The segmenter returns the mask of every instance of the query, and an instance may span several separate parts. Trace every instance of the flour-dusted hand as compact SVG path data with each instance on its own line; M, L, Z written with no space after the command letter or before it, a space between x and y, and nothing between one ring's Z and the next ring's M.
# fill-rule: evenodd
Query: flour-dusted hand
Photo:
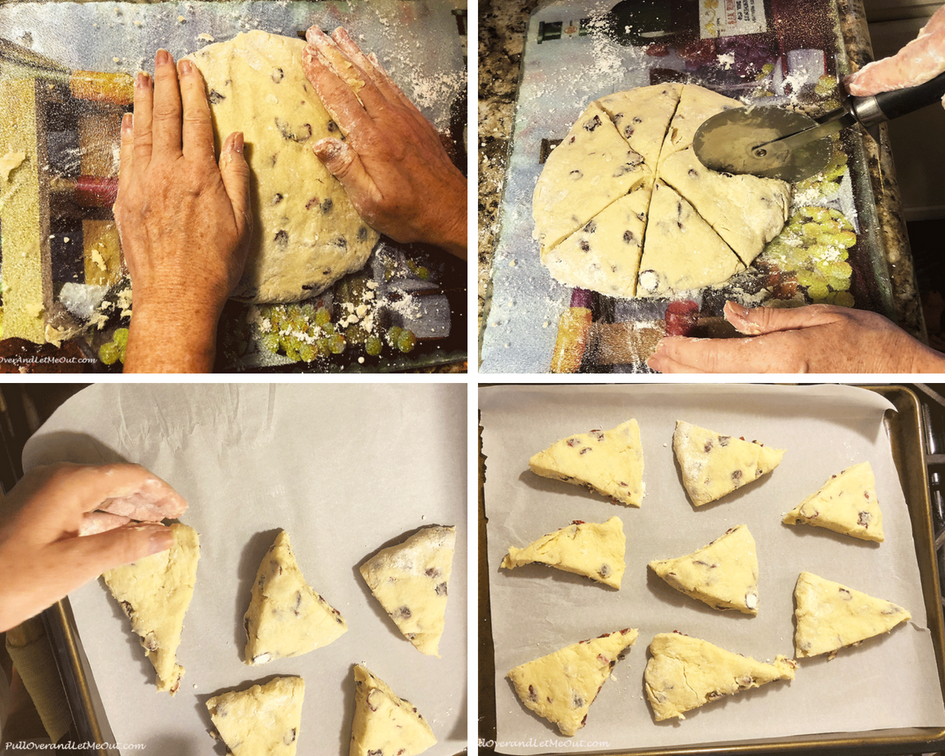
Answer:
M465 260L466 254L466 179L451 161L435 129L390 78L373 55L366 56L343 29L337 29L330 37L315 26L307 31L307 43L302 64L307 77L346 138L322 138L313 147L315 154L342 184L361 216L376 230L402 242L432 243Z
M61 464L36 468L26 475L0 503L0 621L0 633L35 615L76 588L112 568L170 548L173 539L170 529L159 523L161 519L178 517L186 508L186 503L171 487L144 468L134 464L86 465Z
M893 56L870 63L844 80L849 93L855 96L866 96L919 85L945 72L945 6L942 6L920 31L918 37L909 43Z
M179 72L170 54L161 49L155 56L155 80L140 72L135 81L134 116L126 115L122 122L118 197L114 209L124 255L132 281L134 303L125 366L127 371L204 371L212 367L217 322L224 303L241 276L247 254L252 221L249 194L249 168L243 156L242 133L229 134L221 148L219 164L215 157L212 124L203 78L191 61L180 61Z
M748 309L729 301L724 308L725 319L749 338L705 339L672 336L663 338L647 365L663 373L906 373L942 372L945 368L945 356L925 346L882 316L872 312L827 305L814 305L792 309L758 308Z

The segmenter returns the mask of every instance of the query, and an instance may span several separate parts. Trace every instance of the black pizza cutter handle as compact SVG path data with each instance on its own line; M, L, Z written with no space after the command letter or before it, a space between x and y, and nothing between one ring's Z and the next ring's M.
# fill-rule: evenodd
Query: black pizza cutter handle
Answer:
M847 104L860 124L869 129L881 123L915 111L940 101L945 94L945 72L928 81L917 86L890 91L870 96L850 97Z

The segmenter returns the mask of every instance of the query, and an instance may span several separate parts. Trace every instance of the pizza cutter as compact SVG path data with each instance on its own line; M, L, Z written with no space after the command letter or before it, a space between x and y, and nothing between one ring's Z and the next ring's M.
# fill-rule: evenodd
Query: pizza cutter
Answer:
M779 178L792 184L820 172L828 164L833 151L829 136L856 123L868 130L883 122L912 112L939 101L945 94L945 73L921 85L865 97L848 97L842 106L816 119L798 112L775 107L752 106L724 111L706 120L695 133L693 144L696 156L708 168L722 172L741 174L747 173L768 178Z

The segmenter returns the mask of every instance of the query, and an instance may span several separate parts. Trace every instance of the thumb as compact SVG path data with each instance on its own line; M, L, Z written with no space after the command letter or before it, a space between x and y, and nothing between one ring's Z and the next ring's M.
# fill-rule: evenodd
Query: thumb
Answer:
M373 189L373 183L356 151L344 141L331 137L318 140L313 146L313 152L327 169L342 185L357 206L356 198L370 196Z
M92 535L72 538L56 543L51 547L57 551L57 557L62 567L61 573L72 583L63 593L96 578L104 572L115 567L132 562L169 549L173 545L174 537L171 528L158 524L135 524Z
M747 335L758 335L828 324L837 319L833 306L828 305L815 305L793 308L782 308L760 307L750 309L729 300L723 310L726 320L732 324L738 332Z
M240 132L235 132L228 136L223 145L219 163L219 167L224 187L233 209L240 235L248 234L252 225L252 216L250 204L250 170L243 153L244 147L244 135Z

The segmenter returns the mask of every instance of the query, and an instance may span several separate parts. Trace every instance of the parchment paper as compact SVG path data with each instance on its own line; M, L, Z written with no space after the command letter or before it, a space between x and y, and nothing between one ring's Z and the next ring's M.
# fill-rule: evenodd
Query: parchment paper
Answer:
M456 753L466 745L466 385L110 385L89 387L60 408L25 447L24 468L59 460L97 462L123 459L141 463L173 485L191 504L181 521L196 528L202 539L195 594L186 618L178 660L187 669L176 697L155 691L154 672L128 622L100 579L70 595L80 637L117 743L147 743L149 753L190 754L225 753L207 734L211 726L205 703L212 695L284 674L302 675L306 682L299 754L347 754L353 713L353 664L361 662L417 707L429 721L439 741L428 753L438 756ZM287 529L306 580L347 619L349 630L333 644L302 656L253 667L243 665L243 619L258 564L280 528ZM441 658L423 656L399 632L365 586L357 567L371 554L425 525L456 525L457 535Z
M898 727L943 726L945 713L925 611L909 517L882 422L889 403L875 393L853 387L689 386L635 386L615 387L486 388L480 390L491 601L496 664L498 751L505 753L623 749L734 742L811 733L862 732ZM688 714L684 722L655 723L644 692L643 677L649 642L656 633L676 630L767 662L779 654L793 658L793 587L802 569L907 607L914 620L835 657L800 660L795 681L775 683L711 703ZM504 677L511 668L569 644L629 626L640 629L639 640L613 672L589 712L586 727L569 739L523 706ZM640 509L616 505L581 487L537 477L528 470L529 456L571 433L611 428L632 417L639 420L644 451L646 496ZM738 524L747 524L756 541L760 572L758 616L719 612L672 589L647 569L648 561L691 553ZM694 508L683 489L671 445L676 419L787 450L782 463L773 473L712 504ZM509 545L521 546L576 519L601 522L615 514L622 519L627 537L627 568L620 591L545 566L531 565L511 571L497 569ZM819 528L782 525L781 517L835 473L865 459L873 465L887 540L879 545L850 539Z

